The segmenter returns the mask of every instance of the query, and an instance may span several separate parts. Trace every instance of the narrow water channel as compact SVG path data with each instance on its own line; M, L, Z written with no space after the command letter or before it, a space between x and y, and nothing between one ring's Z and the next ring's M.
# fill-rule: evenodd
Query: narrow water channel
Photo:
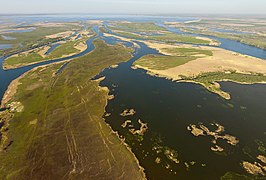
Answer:
M3 69L3 63L5 59L9 57L9 56L0 57L0 100L2 100L3 96L9 85L12 81L20 76L24 73L36 67L53 63L68 60L73 59L84 55L90 52L95 48L92 42L96 39L94 38L98 38L98 36L95 36L86 41L87 46L86 50L83 51L77 54L62 58L54 59L55 60L50 60L22 67L14 69L6 70ZM93 27L94 31L97 32L97 27Z

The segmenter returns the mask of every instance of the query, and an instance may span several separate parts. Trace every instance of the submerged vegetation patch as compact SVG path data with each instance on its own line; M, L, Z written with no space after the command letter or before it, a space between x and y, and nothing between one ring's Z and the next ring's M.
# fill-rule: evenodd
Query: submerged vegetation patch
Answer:
M220 146L222 145L218 145L218 141L219 139L224 140L229 144L233 146L237 145L239 142L239 140L235 137L231 135L227 134L224 134L225 129L224 126L221 125L217 123L212 124L210 125L214 127L217 129L213 131L209 130L209 128L204 125L200 123L198 126L192 124L187 127L187 131L188 130L195 136L209 136L213 138L211 142L212 142L213 146L211 146L211 150L214 151L223 152L224 150L225 149Z

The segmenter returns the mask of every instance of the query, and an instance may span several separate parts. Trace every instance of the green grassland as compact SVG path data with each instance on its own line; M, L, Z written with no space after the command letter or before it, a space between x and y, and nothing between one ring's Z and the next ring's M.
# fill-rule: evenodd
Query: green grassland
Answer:
M76 40L72 41L68 41L65 43L64 43L56 48L49 54L47 56L43 57L37 52L41 50L41 49L36 50L32 51L27 54L22 53L17 56L12 56L4 60L4 67L9 68L14 68L23 66L43 61L59 58L63 56L79 52L79 50L75 48L75 44L76 45L80 43L85 43L88 38L87 37L83 37L83 38ZM44 48L43 46L42 50Z
M133 32L135 31L139 32L144 31L166 31L166 29L162 27L158 26L155 24L151 22L139 23L131 22L133 23L112 23L113 26L115 26L115 28Z
M161 35L147 35L143 36L135 33L129 32L117 31L113 31L118 35L123 36L134 39L141 40L152 40L159 41L167 43L182 43L197 44L201 44L206 45L210 44L210 41L199 39L190 36L180 35L173 33L169 32L165 32Z
M124 36L128 37L129 38L145 40L151 40L160 41L168 43L178 43L183 42L181 43L200 44L208 44L211 42L209 41L195 38L195 37L188 36L172 33L168 31L164 28L156 25L157 24L151 23L116 23L111 25L113 25L114 26L109 26L108 28L114 31L117 35ZM151 33L158 33L156 32L160 31L161 35L154 35ZM140 32L145 34L146 35L141 35L136 33L136 32Z
M196 77L190 78L188 78L188 79L206 84L210 84L213 82L218 82L224 80L229 80L234 82L245 83L249 83L249 84L261 82L266 82L266 76L265 76L261 74L244 74L231 71L230 73L222 72L214 72L204 73Z
M232 34L228 33L214 32L207 30L203 30L199 29L195 30L189 29L185 27L182 28L182 29L187 32L198 34L200 34L214 36L216 37L229 39L241 42L245 44L251 45L259 48L266 49L266 37L261 35L255 34Z
M173 54L173 56L152 55L147 55L134 62L134 65L140 65L140 66L155 70L164 70L182 65L190 61L195 60L199 57L197 55L213 56L212 55L212 51L208 50L203 50L192 48L165 48L164 50L165 52Z
M3 39L0 35L0 44L12 44L13 48L5 50L0 50L0 55L5 55L13 53L28 50L37 47L49 44L50 43L60 40L60 38L45 38L45 36L46 36L66 31L73 30L80 30L82 26L78 26L70 24L66 24L65 26L59 27L41 27L35 26L36 29L30 32L16 33L17 32L12 33L8 33L4 35L9 36L17 39L9 40L7 40Z
M160 36L148 36L147 39L152 40L160 41L168 43L182 43L197 44L201 44L206 45L210 44L210 41L199 39L196 38L191 36L179 35L174 33L168 32L167 32Z
M182 80L195 82L200 84L207 88L210 91L216 93L225 98L228 99L230 98L230 95L227 93L221 90L220 86L216 83L226 80L239 83L243 83L252 84L257 83L266 82L266 76L265 76L262 74L244 74L231 71L230 73L226 72L212 72L204 73L196 77L187 77L183 76L182 79Z
M148 69L159 70L164 70L178 66L179 66L188 62L196 59L196 57L188 56L170 56L152 55L147 55L134 62L134 65L138 65L143 67L147 67Z
M191 48L164 48L163 51L176 55L183 56L195 56L200 54L201 55L212 56L213 54L214 53L210 50L206 50Z
M108 92L100 89L97 82L90 79L109 66L131 59L132 48L126 48L121 45L107 45L101 40L94 41L96 49L91 53L71 61L65 69L59 74L53 74L61 67L62 63L41 67L29 72L26 76L22 78L16 94L11 101L20 101L24 106L24 111L20 113L15 113L15 117L10 120L9 135L13 142L6 151L0 152L0 179L117 179L121 178L126 179L144 179L133 156L107 125L102 118L107 100Z

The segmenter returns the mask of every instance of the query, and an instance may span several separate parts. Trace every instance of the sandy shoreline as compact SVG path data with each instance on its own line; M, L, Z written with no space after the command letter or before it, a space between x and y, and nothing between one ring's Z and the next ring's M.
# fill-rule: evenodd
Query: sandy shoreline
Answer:
M219 95L227 100L231 98L229 93L220 90L220 86L219 82L225 81L229 81L234 82L240 84L266 84L266 82L258 82L250 83L240 82L228 79L222 79L217 82L213 82L214 84L208 86L201 82L193 81L193 77L196 77L200 75L205 73L220 72L224 72L224 73L232 71L241 74L256 74L260 73L266 76L266 61L261 59L237 53L219 48L215 47L210 47L204 46L194 47L190 45L172 45L147 41L141 41L151 48L158 50L162 54L170 56L176 56L176 54L171 53L167 52L167 49L190 48L202 50L208 50L212 51L213 55L211 56L200 57L195 60L193 60L179 66L178 66L164 70L160 70L152 69L136 64L131 68L140 68L146 70L149 75L165 78L173 81L194 83L199 84L203 86L208 90ZM187 77L192 79L188 80L183 80L183 76Z
M182 80L181 78L177 79L173 79L172 77L155 73L148 69L148 68L137 65L135 65L130 68L135 69L143 69L147 71L146 73L151 76L153 76L166 79L174 82L185 83L189 83L198 84L206 88L207 90L220 96L227 100L230 100L231 98L230 94L226 92L222 91L214 91L209 89L211 88L207 86L203 83L191 80ZM220 83L223 82L231 82L244 85L264 84L266 84L266 82L257 82L251 83L245 82L241 82L228 79L222 79L218 81L215 81L215 83L218 83L220 87Z
M260 73L266 75L266 61L261 59L237 53L219 48L215 47L199 46L201 47L194 47L190 45L171 45L151 42L141 41L151 48L158 50L161 53L167 55L173 55L165 51L166 48L191 48L203 50L209 50L213 52L213 56L209 56L196 59L188 62L182 65L165 70L154 70L143 67L142 68L148 70L153 73L162 75L168 77L170 77L175 80L180 80L180 75L190 77L199 75L203 73L214 72L227 71L231 70L236 72L249 74L252 73Z

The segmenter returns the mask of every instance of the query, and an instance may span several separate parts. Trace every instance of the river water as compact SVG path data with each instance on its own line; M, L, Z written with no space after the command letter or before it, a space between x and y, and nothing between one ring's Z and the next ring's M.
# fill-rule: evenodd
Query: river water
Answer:
M133 58L129 61L121 64L116 68L112 69L108 68L99 74L96 78L103 76L107 77L99 85L106 86L110 89L110 94L115 95L114 99L109 101L105 111L112 114L105 118L106 122L126 140L144 168L149 179L218 179L227 172L231 171L241 174L245 173L240 164L244 160L254 162L254 158L258 153L258 142L266 143L265 136L266 118L266 90L265 85L243 85L227 82L220 83L224 91L230 92L232 99L228 101L215 94L209 92L202 86L190 83L178 83L156 77L149 76L145 71L139 69L135 70L131 68L132 63L139 58L148 54L157 54L157 51L148 47L144 43L136 42L139 46L133 54ZM212 123L219 123L225 127L225 132L238 138L240 142L235 146L229 145L223 141L220 142L225 149L225 153L217 153L210 150L211 144L211 138L206 136L202 137L194 137L187 129L187 125L202 123L210 128ZM89 52L95 48L92 43L95 37L87 41L88 48L80 54L65 58L40 63L17 69L4 71L1 67L0 72L0 100L11 81L32 68L58 61L61 61L81 56ZM250 46L234 41L224 39L220 39L222 43L220 47L226 49L249 55L266 59L265 51L255 47ZM124 128L120 125L130 118L132 125L137 130L140 126L138 118L148 125L148 130L145 134L143 139L137 138L130 133L128 127ZM115 38L104 37L95 26L94 29L103 40L110 44L114 44L122 41ZM132 108L136 110L136 114L131 117L123 117L119 115L123 110ZM178 163L174 162L165 155L166 150L177 154ZM160 158L160 163L155 162L156 158ZM0 59L1 65L6 57ZM128 43L125 45L129 46L132 44ZM158 148L163 150L160 153Z
M261 153L258 149L260 143L266 143L265 132L266 123L265 119L266 115L265 109L266 105L266 86L257 84L253 85L244 85L228 82L221 82L222 89L230 93L233 98L229 101L222 98L215 94L209 92L202 86L190 83L178 83L145 74L147 72L143 70L133 70L131 67L132 63L140 57L147 54L155 54L159 53L151 49L144 44L138 43L140 47L135 53L133 58L128 62L120 64L117 68L104 70L98 77L105 76L105 80L101 82L100 86L107 86L110 90L110 95L115 95L114 99L109 101L105 111L109 116L105 117L107 123L124 138L130 146L144 168L149 179L218 179L228 172L233 172L241 174L246 174L240 163L245 160L253 163L256 156ZM235 146L230 145L223 141L218 140L221 146L225 149L223 153L214 152L210 149L212 145L210 137L194 137L187 129L188 125L201 123L214 130L213 124L217 123L225 127L225 133L235 136L240 142ZM220 41L221 43L220 47L225 49L260 58L266 59L266 51L258 48L234 41L220 38L210 37ZM145 133L143 141L137 138L129 132L131 128L137 129L141 126L138 122L139 119L148 124L148 131ZM137 113L130 117L123 117L119 115L123 110L133 108ZM164 153L168 150L177 154L178 164L169 159ZM131 127L122 128L122 124L127 120L131 120ZM155 162L157 158L160 158L160 164ZM162 150L158 153L158 148Z

